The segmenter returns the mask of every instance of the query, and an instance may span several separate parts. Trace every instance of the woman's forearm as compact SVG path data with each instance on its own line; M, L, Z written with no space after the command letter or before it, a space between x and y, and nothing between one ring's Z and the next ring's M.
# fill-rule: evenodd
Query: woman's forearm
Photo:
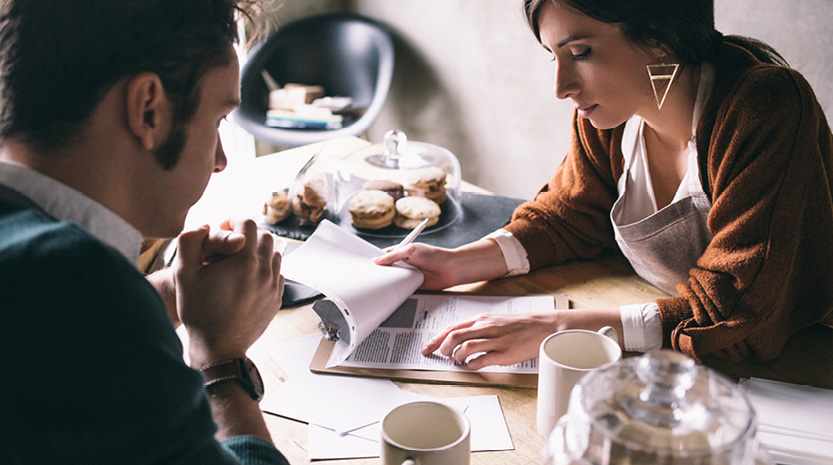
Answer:
M451 259L450 264L453 271L452 276L455 285L494 279L505 276L508 272L503 254L496 241L489 239L482 239L451 250Z

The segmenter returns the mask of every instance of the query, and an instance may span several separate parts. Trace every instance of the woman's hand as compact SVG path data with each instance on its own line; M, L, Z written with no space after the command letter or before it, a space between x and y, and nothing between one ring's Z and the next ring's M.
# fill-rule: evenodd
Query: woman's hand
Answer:
M460 284L470 283L498 278L506 275L507 271L502 252L496 242L490 239L482 239L454 249L441 248L420 243L412 243L397 251L388 251L385 255L375 258L375 263L381 265L390 265L398 261L403 261L420 269L425 274L425 280L420 289L427 290L440 290Z
M541 342L549 335L559 330L557 311L510 314L482 314L468 321L460 322L450 326L426 344L422 351L423 356L427 356L438 350L441 354L451 358L458 362L466 362L469 369L475 370L492 365L507 366L537 357Z
M426 278L420 288L426 290L440 290L455 285L452 261L452 250L441 248L420 243L412 243L395 252L388 250L385 255L375 258L374 262L379 265L390 265L398 261L403 261L421 270Z
M577 310L557 309L553 311L505 314L482 314L470 320L451 325L425 345L421 354L428 356L439 350L440 354L452 358L458 362L466 362L468 368L474 370L493 365L506 366L525 361L538 356L540 345L545 338L553 333L569 329L584 329L595 331L605 326L611 326L616 330L622 346L622 325L619 309L585 309Z

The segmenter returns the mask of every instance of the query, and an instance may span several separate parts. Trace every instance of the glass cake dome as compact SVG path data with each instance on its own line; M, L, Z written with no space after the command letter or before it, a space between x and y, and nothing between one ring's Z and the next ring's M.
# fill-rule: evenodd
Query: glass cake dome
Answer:
M463 216L460 200L461 170L457 157L446 148L423 142L409 141L405 133L397 129L386 132L383 142L354 151L341 159L334 180L335 201L333 207L337 221L341 226L361 235L377 237L403 237L423 219L429 218L429 225L422 234L426 234L446 228ZM386 192L391 199L387 199L378 192Z

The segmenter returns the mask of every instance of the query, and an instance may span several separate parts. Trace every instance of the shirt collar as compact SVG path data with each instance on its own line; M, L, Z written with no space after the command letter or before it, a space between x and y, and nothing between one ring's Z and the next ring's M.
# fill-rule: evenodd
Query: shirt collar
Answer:
M83 228L95 237L119 251L132 264L137 265L142 243L142 234L119 216L99 203L76 190L30 168L12 163L0 162L0 184L20 193L36 204L49 215L58 220L73 223Z

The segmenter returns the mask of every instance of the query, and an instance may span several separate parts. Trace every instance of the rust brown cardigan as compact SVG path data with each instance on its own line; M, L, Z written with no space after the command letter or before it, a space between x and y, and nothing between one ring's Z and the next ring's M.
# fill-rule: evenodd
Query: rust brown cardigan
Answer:
M723 44L714 85L696 132L702 183L713 204L707 221L714 238L685 281L676 285L680 296L658 300L664 344L697 358L710 353L732 361L748 358L765 359L777 356L789 336L800 329L833 316L833 152L830 127L807 81L795 70L761 63L740 47ZM532 269L566 260L593 257L608 248L616 248L609 213L617 196L617 181L624 169L620 143L624 125L611 130L596 130L589 122L574 116L573 140L565 162L533 201L520 205L507 228L525 246Z

